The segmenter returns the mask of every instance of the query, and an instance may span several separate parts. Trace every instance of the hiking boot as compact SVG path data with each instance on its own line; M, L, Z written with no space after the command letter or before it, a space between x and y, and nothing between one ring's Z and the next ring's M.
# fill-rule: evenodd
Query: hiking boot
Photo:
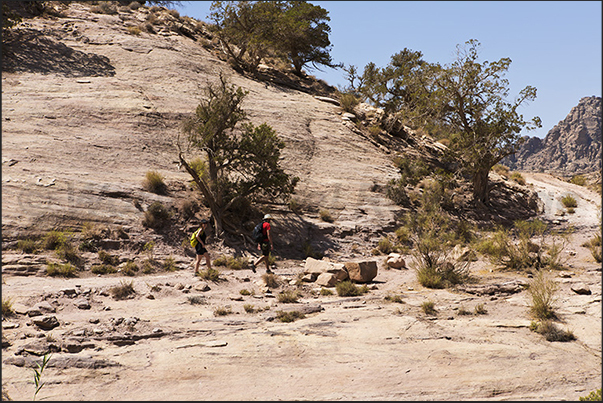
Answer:
M250 268L253 273L256 273L256 269L255 265L251 265Z
M266 268L266 274L273 274L273 271L268 268L267 270Z

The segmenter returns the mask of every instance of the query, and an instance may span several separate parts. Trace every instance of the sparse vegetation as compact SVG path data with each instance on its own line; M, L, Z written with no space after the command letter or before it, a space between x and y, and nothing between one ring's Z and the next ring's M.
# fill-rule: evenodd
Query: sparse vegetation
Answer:
M130 276L134 276L139 270L139 268L137 264L133 261L129 261L125 263L121 269L121 272L125 275Z
M299 292L295 291L288 290L284 290L277 295L277 300L282 303L296 303L300 297L300 296Z
M246 289L242 289L239 291L240 295L247 296L252 295L252 292Z
M200 270L198 276L203 279L205 280L217 282L217 281L221 280L221 276L219 271L216 269L212 268L208 268L206 269Z
M565 195L567 196L563 196L561 200L562 204L567 208L573 208L577 207L577 202L575 198L571 195Z
M400 303L402 304L405 303L403 300L401 295L395 294L387 294L384 299L391 302Z
M602 239L601 234L594 234L596 235L581 246L587 247L590 251L592 256L596 262L601 263L602 261Z
M214 316L224 316L228 315L232 313L232 311L230 307L217 307L213 312Z
M119 263L119 257L117 256L112 255L106 251L104 250L99 250L98 253L99 258L103 264L114 266L118 265Z
M168 210L161 202L155 201L147 209L144 214L143 225L150 228L158 229L169 223L170 215Z
M528 292L532 299L530 307L530 312L535 318L544 320L556 318L555 309L554 305L557 299L556 295L555 295L558 288L557 283L543 270L538 270L534 277L529 283Z
M49 362L51 355L47 353L44 355L41 363L36 363L37 368L34 369L34 381L35 389L33 397L33 401L35 401L37 395L42 388L45 384L45 382L41 382L41 378L44 370Z
M157 171L151 170L146 172L145 178L142 185L144 189L148 191L156 194L163 195L167 193L167 185L165 184L163 175Z
M525 178L518 172L513 172L510 177L511 179L512 180L521 185L525 185L526 183Z
M19 241L18 239L16 246L17 248L25 253L30 254L34 253L38 250L38 246L36 241L31 239L20 239Z
M434 302L430 301L426 301L421 304L421 308L423 312L427 315L434 315L438 312L436 311Z
M339 98L339 101L342 109L346 112L353 113L354 109L359 103L359 101L357 97L350 93L342 93Z
M600 388L596 390L591 392L587 396L583 397L579 397L579 401L602 401L602 388Z
M484 305L480 303L476 305L474 309L476 315L482 315L487 314L487 310Z
M11 298L4 298L3 296L2 301L2 317L4 318L13 316L15 312L13 307Z
M365 284L361 286L356 285L349 280L345 280L336 284L335 287L338 295L343 297L348 296L359 296L364 294L368 292L368 286Z
M546 340L552 342L556 341L560 342L564 342L576 340L575 335L571 331L559 329L551 320L546 320L542 322L532 322L529 329L544 336Z
M117 272L117 268L111 265L103 264L99 264L101 265L92 265L91 268L91 272L94 274L101 274L99 275L116 273Z
M325 296L333 295L334 294L333 290L326 288L322 287L320 291L320 295Z
M129 298L135 294L134 286L132 281L127 282L122 280L119 285L110 288L110 292L114 299L120 300Z
M322 209L319 211L319 215L322 221L328 222L330 223L334 222L334 219L331 214L327 209Z
M276 314L276 319L282 322L292 322L298 319L302 319L305 318L305 314L303 312L299 311L277 311Z
M587 184L586 178L582 175L578 174L579 175L575 175L567 182L581 186L586 186Z
M246 313L253 313L255 312L255 308L253 304L245 304L243 307Z
M276 275L271 273L266 273L262 275L262 278L264 282L268 288L278 288L280 284L280 283Z
M213 260L214 265L219 266L223 266L228 268L232 270L241 270L247 268L250 264L249 259L245 257L241 257L227 256L223 255Z
M167 271L172 272L177 270L177 268L175 260L173 256L169 256L164 260L163 265L163 270Z
M68 278L73 277L77 277L77 268L70 263L65 263L65 264L50 262L52 263L48 263L46 271L47 275L52 276L56 276Z
M201 295L193 295L187 297L188 302L193 305L205 304L207 303L205 297Z
M472 315L472 312L467 310L464 306L460 306L457 311L458 315Z

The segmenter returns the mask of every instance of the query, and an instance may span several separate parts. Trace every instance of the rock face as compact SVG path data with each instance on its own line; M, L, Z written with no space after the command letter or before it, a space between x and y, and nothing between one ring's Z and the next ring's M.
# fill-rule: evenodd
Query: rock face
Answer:
M590 96L582 98L577 105L570 112L564 120L560 122L548 132L544 140L537 138L528 138L516 154L502 161L502 163L512 169L533 172L544 172L568 176L578 174L590 173L601 170L601 119L602 115L601 102L601 97Z

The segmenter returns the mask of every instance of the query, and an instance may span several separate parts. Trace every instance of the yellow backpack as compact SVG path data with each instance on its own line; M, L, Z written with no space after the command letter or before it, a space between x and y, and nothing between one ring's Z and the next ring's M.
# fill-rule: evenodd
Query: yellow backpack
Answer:
M191 236L190 239L190 243L192 247L196 247L196 246L198 242L197 235L200 230L200 228L194 232Z

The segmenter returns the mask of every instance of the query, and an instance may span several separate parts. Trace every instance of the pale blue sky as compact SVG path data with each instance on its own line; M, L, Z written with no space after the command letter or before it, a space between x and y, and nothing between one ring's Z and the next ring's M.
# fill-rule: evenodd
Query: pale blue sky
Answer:
M379 68L389 64L391 56L406 48L423 53L423 59L431 63L450 64L454 59L456 46L474 38L481 42L479 61L495 61L508 56L512 61L506 76L510 83L509 101L513 99L526 85L537 87L537 99L520 110L526 120L538 115L542 121L542 129L522 133L543 138L549 131L564 118L583 96L601 96L602 82L602 1L312 1L308 1L329 11L331 32L329 37L332 45L330 53L334 62L357 66L361 71L367 63L374 62ZM181 1L181 5L175 7L180 13L206 22L212 1ZM305 70L335 87L347 85L344 71L324 67L323 72L315 70Z

